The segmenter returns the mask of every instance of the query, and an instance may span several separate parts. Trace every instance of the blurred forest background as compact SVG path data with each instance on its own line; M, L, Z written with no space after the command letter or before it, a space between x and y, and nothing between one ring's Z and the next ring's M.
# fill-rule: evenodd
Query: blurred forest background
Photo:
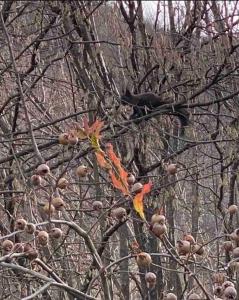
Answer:
M0 144L0 239L1 247L0 268L0 299L62 299L66 300L83 299L122 300L153 299L238 299L239 289L239 223L238 206L239 126L239 1L184 1L158 0L150 4L143 1L21 1L9 0L0 2ZM108 141L112 144L124 167L131 175L129 184L153 182L152 190L144 199L145 222L133 209L132 200L124 196L111 184L106 171L100 168L88 140L82 140L74 132L81 127L85 117L91 125L97 120L105 121L100 142L103 149ZM127 88L134 93L152 92L189 112L190 122L182 136L177 116L168 114L169 106L164 106L149 118L134 122L130 119L133 107L120 105L120 98ZM162 235L153 230L155 224L160 227L166 225L167 231Z

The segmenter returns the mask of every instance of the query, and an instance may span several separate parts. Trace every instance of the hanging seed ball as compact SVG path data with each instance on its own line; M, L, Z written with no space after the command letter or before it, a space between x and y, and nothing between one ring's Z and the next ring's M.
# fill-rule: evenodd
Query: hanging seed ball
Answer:
M179 255L185 255L189 253L191 249L191 245L189 241L183 240L179 240L181 241L177 241L177 248Z
M196 300L201 299L199 295L195 293L191 294L190 294L187 299L188 300Z
M177 296L176 295L172 293L168 293L167 295L166 293L166 297L165 300L177 300Z
M50 232L50 237L54 239L60 239L62 237L63 233L61 229L59 228L53 228Z
M239 247L237 247L233 249L232 254L233 258L238 258L239 256Z
M78 142L78 138L75 134L74 132L69 132L68 137L68 141L70 145L76 145Z
M229 268L234 271L238 272L239 270L239 262L237 261L230 261L229 264Z
M165 224L166 220L165 216L160 214L153 214L151 218L151 224L157 223L161 224Z
M231 239L237 242L239 242L239 228L235 229L230 235Z
M38 253L36 249L34 248L29 244L25 244L24 247L25 256L30 260L33 260L37 258L38 257Z
M60 133L58 140L61 145L68 145L69 143L68 137L68 133L62 133L61 135Z
M145 281L146 281L149 288L151 288L155 286L156 284L157 277L154 273L150 272L147 272L145 275Z
M50 173L50 169L48 165L46 164L42 164L40 165L39 165L36 171L37 174L44 177L45 176L49 174Z
M24 230L27 224L27 221L25 219L21 218L22 219L17 219L15 223L15 226L16 230Z
M125 208L121 207L117 207L119 208L115 208L112 212L112 215L119 220L122 220L127 217L127 213Z
M136 179L134 175L132 174L128 174L127 181L129 185L133 185L135 183Z
M203 255L204 253L204 248L200 245L196 244L192 246L192 252L198 255Z
M33 186L37 186L41 185L42 179L40 175L35 174L31 176L31 182Z
M134 184L133 185L131 189L131 192L134 193L138 193L142 191L143 185L139 182L138 182Z
M36 229L34 233L35 237L37 237L40 231L41 230Z
M167 173L170 175L175 175L177 172L177 165L175 164L169 164L166 168Z
M35 232L36 228L36 226L32 223L27 223L25 227L25 232L29 234L33 234Z
M13 249L14 243L10 240L6 240L5 241L4 240L2 244L2 248L5 252L9 252Z
M60 211L64 209L65 205L65 203L62 198L58 197L54 198L53 198L51 202L51 203L57 211Z
M65 178L60 178L58 182L57 183L57 187L61 189L66 189L69 185L69 183L67 179Z
M233 283L229 281L225 281L222 285L223 290L224 290L229 287L234 287L234 284Z
M221 286L215 286L213 290L214 295L219 297L222 296L223 292L223 290Z
M150 267L148 266L152 263L152 259L150 255L151 254L149 254L145 252L143 252L139 253L136 257L136 261L139 267Z
M236 205L231 205L228 207L228 211L231 215L235 214L238 210L238 206Z
M47 245L49 238L49 236L47 232L45 231L40 231L38 234L37 238L39 243L40 244L44 246Z
M225 241L222 246L222 247L225 251L230 252L233 250L233 243L230 241Z
M17 253L21 253L24 252L24 244L22 243L16 243L13 248L13 252Z
M48 202L43 206L43 211L48 215L52 215L55 211L55 207L51 204Z
M196 243L196 242L193 236L189 234L185 234L183 238L183 240L190 242L191 245L192 243L192 245Z
M237 292L235 288L231 286L230 286L226 288L223 293L223 296L225 300L236 300L237 298Z
M103 207L103 203L100 201L94 201L92 204L92 208L97 211L100 211Z
M160 237L164 234L166 233L167 229L166 225L164 224L155 223L152 228L152 232L158 237Z
M86 177L89 171L88 167L84 165L80 165L76 170L76 174L80 177Z

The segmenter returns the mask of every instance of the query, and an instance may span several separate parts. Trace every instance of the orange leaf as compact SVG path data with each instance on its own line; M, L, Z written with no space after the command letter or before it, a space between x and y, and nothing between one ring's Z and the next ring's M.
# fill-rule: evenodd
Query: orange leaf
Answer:
M89 129L89 135L94 134L97 138L98 140L100 136L100 132L104 124L104 122L102 121L96 120L91 126Z
M136 211L140 216L144 221L145 219L143 203L143 199L144 195L150 192L152 185L151 181L143 186L142 191L135 196L133 200L134 209L136 210Z
M110 169L111 169L111 166L110 165L105 158L105 153L102 151L99 151L95 152L95 153L97 160L98 164L101 168Z
M150 192L152 187L152 183L150 182L144 185L142 191L140 192L144 194L142 195L146 194Z
M115 175L112 171L111 169L109 172L109 174L111 177L112 182L113 186L121 191L123 191L121 192L125 195L129 195L129 193L128 189L119 178L118 180Z
M117 168L120 167L121 167L121 163L119 158L116 155L113 150L113 148L112 144L108 143L106 145L107 156L108 155L110 159L114 164Z
M127 181L128 174L124 169L121 164L121 162L120 160L115 153L113 149L113 148L112 144L108 143L107 145L106 143L106 148L107 154L109 158L112 162L116 168L121 181L128 192L128 179Z

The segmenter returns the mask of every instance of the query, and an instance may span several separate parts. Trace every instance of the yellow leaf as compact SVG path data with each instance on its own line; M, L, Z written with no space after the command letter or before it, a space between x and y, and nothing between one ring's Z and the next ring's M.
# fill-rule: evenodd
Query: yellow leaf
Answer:
M141 192L137 194L136 195L133 200L134 209L136 210L136 211L144 221L145 219L144 210L143 199L144 195L150 192L152 185L152 183L150 182L146 184L143 187Z

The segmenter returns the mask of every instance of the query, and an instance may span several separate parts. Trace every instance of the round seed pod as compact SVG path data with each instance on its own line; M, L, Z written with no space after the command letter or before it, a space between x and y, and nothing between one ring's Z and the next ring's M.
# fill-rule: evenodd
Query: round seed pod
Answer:
M222 285L223 292L226 288L230 287L234 287L234 284L233 283L229 281L225 281Z
M237 292L235 288L231 286L230 286L226 288L223 293L223 296L225 300L236 300L237 298Z
M230 235L230 238L235 241L238 242L239 242L239 228L235 229Z
M55 207L51 204L48 202L43 206L43 211L48 215L52 215L55 211Z
M228 211L231 215L235 214L238 210L238 206L236 205L231 205L228 207Z
M150 267L148 266L152 263L152 259L150 255L151 254L149 254L145 252L143 252L139 253L136 257L136 261L139 267L145 267L143 268Z
M24 230L26 226L27 222L25 219L21 218L19 219L17 219L15 223L15 226L16 230Z
M233 249L232 254L233 258L238 258L239 256L239 247L237 247Z
M78 138L74 132L69 132L68 137L68 141L70 145L76 145L78 142Z
M177 241L177 248L179 255L184 255L188 254L191 250L191 245L189 241L183 240L179 240L181 241Z
M32 223L27 223L25 227L25 232L29 234L33 234L35 232L36 228L36 226Z
M112 212L112 215L119 220L122 220L126 218L127 217L127 213L125 208L121 207L117 207L119 208L115 208Z
M177 172L177 165L175 164L169 164L166 168L167 173L170 175L175 175Z
M76 170L76 174L80 177L86 177L89 171L88 167L84 165L80 165Z
M189 295L187 299L188 300L198 300L199 299L200 300L201 299L199 295L195 293L193 293Z
M47 232L45 231L40 231L38 234L37 238L40 245L44 245L43 246L47 245L49 238L49 236Z
M97 211L100 211L103 207L103 203L100 201L94 201L92 204L92 208Z
M213 290L214 295L218 297L221 297L223 295L223 291L222 286L218 285L219 286L215 286Z
M37 237L40 231L41 230L36 229L34 233L35 237Z
M50 169L48 165L46 164L42 164L40 165L39 165L36 171L37 174L44 177L45 176L49 174L50 173Z
M14 245L14 243L10 240L4 240L2 244L2 248L4 251L5 252L9 252L13 249Z
M134 175L132 174L128 174L127 181L129 185L133 185L135 183L136 179Z
M42 179L40 175L35 174L31 176L31 182L33 186L37 186L41 185Z
M185 234L183 238L183 240L190 242L191 245L195 244L196 242L193 236L189 234Z
M230 241L225 241L222 246L222 248L225 250L223 251L231 252L233 249L233 243Z
M16 243L13 248L13 252L16 253L20 253L24 252L24 244L22 243Z
M237 261L230 261L229 264L229 268L233 271L238 272L239 270L239 262Z
M177 300L177 296L176 295L172 293L168 293L167 295L166 293L166 297L165 300Z
M165 224L166 220L165 216L160 214L153 214L151 218L151 224L155 225L154 224L156 223L163 224Z
M54 239L60 239L62 237L63 233L61 229L59 228L53 228L50 232L50 237Z
M131 189L131 192L134 193L138 193L142 191L143 185L139 182L138 182L134 184L133 185Z
M38 257L38 253L36 249L34 248L29 244L25 244L24 247L25 256L30 260L33 260L37 258Z
M65 205L65 203L62 198L58 197L54 198L53 198L51 202L51 203L57 211L60 211L64 209Z
M68 133L62 133L61 135L60 133L58 140L61 145L68 145L69 144L68 137Z
M192 246L192 252L198 255L203 255L204 253L204 248L200 245L196 244Z
M162 237L161 236L166 233L167 229L167 228L165 224L155 223L152 228L152 232L158 237Z
M60 178L58 182L57 183L57 187L61 189L66 189L69 185L69 183L67 179L65 178Z
M154 273L150 272L147 272L145 275L145 280L147 283L148 288L153 288L156 284L157 277Z

